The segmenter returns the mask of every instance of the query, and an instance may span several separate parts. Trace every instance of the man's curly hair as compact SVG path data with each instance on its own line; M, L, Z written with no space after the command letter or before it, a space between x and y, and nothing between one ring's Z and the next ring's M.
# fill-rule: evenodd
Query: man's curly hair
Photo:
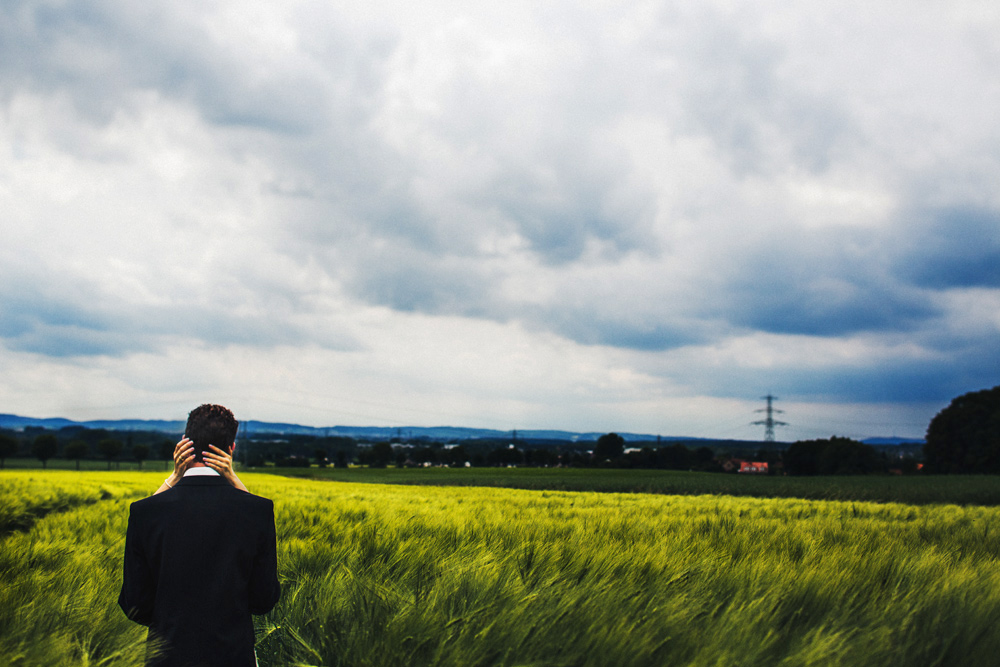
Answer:
M235 441L239 424L230 410L221 405L209 404L204 404L192 410L189 414L185 431L185 435L193 442L197 462L203 462L202 453L208 449L211 444L226 452Z

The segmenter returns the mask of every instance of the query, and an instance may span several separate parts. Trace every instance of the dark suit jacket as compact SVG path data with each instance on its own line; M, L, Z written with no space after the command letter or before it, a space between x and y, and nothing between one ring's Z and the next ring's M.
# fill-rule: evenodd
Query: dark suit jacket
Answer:
M280 595L276 562L276 539L272 501L233 488L221 476L191 476L182 478L173 488L131 504L125 547L123 583L118 603L129 618L150 628L150 637L165 641L165 655L149 664L166 667L200 665L215 667L255 665L252 614L264 614L273 608Z

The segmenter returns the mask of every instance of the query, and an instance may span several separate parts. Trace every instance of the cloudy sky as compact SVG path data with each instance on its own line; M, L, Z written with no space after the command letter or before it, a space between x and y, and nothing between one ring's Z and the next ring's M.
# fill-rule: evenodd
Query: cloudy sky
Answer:
M877 435L922 436L931 417L959 393L1000 385L1000 4L984 2L508 2L484 6L469 2L173 0L3 0L0 14L0 411L38 417L179 419L200 402L226 402L240 417L318 425L447 425L635 432L759 439L764 394L779 396L781 439Z

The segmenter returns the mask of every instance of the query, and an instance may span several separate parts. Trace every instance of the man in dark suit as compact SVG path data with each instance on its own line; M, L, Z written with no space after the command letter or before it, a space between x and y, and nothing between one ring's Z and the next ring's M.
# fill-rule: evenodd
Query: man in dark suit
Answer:
M131 620L150 627L147 663L159 667L253 667L256 663L251 614L263 614L272 609L280 596L276 559L276 539L272 500L250 494L232 470L232 457L238 424L229 409L215 405L203 405L190 412L185 435L175 449L175 470L154 495L131 504L125 546L123 582L118 604Z

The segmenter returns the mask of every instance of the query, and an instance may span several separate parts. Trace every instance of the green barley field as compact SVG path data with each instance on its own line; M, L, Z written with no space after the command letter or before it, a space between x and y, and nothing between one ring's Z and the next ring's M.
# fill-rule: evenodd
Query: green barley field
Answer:
M952 504L1000 505L1000 477L993 475L929 476L920 475L904 476L885 475L808 477L728 474L647 469L553 468L373 468L361 467L339 468L269 468L254 469L287 476L353 482L392 484L472 486L571 491L631 492L676 495L725 495L770 498L887 502L911 504Z
M250 473L240 475L251 490L275 500L283 597L271 615L258 618L260 665L557 665L901 665L996 665L1000 651L1000 508L985 505L913 504L781 498L396 485L288 478ZM0 473L0 665L137 665L142 661L144 630L126 620L116 606L128 503L156 489L164 472L7 471Z

